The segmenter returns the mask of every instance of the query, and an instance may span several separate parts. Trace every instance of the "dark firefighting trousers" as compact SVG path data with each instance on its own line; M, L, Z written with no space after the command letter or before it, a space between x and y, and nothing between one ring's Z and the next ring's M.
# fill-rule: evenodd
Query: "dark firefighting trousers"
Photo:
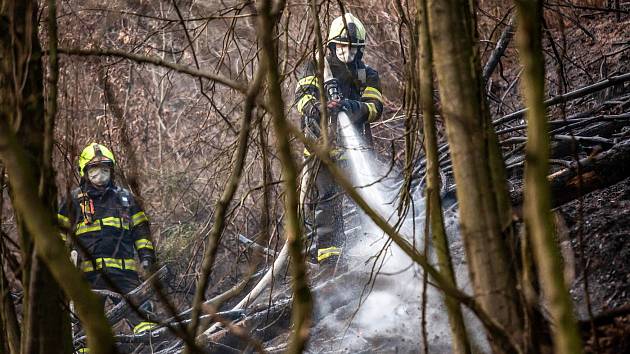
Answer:
M342 204L343 198L343 194L341 189L334 181L331 174L324 164L317 160L309 161L309 173L313 173L314 188L311 189L308 214L312 219L314 238L316 245L316 251L314 255L317 261L321 265L334 269L342 263L343 258L342 256L343 248L346 242L344 228Z
M124 295L129 293L141 284L137 271L123 269L109 268L102 268L102 269L85 273L85 277L90 284L92 289L99 290L107 290ZM155 326L155 318L152 301L147 301L138 308L142 312L144 316L139 316L135 311L131 311L126 318L129 322L133 329L134 333L139 333ZM102 298L102 304L105 305L106 298ZM116 303L120 300L117 299L111 299Z

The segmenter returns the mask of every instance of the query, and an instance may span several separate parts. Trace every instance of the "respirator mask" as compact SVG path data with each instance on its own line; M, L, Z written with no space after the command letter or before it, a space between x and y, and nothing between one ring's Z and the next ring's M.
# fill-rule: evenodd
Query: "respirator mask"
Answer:
M111 167L104 165L98 165L89 168L87 172L88 176L88 180L96 187L104 187L108 185L110 181L111 177Z
M335 47L337 48L335 50L337 58L342 62L347 64L352 62L355 58L358 52L358 47L353 46L343 45L337 43Z

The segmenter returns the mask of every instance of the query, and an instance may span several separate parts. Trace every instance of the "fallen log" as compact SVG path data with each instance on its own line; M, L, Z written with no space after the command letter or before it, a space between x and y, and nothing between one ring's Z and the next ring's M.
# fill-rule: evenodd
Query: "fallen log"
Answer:
M614 146L610 149L595 156L590 156L579 161L579 163L572 162L570 167L559 171L548 176L551 191L552 201L552 207L556 207L567 203L593 191L610 186L630 176L630 140L627 140ZM512 193L512 204L515 206L522 206L523 198L522 190L517 190ZM578 164L579 166L579 176L578 173Z
M164 265L140 285L136 288L124 296L122 296L123 301L121 301L106 313L106 316L110 324L115 324L124 318L131 309L130 303L134 304L136 308L140 306L149 299L150 299L154 292L153 288L151 285L153 281L165 282L169 275L168 267Z
M131 309L130 303L134 304L136 309L149 299L153 294L154 290L151 284L154 281L165 281L169 275L168 267L164 265L136 288L127 294L123 295L107 290L96 289L91 291L102 297L109 297L119 302L105 314L109 324L114 325L124 318L128 314ZM82 328L74 336L75 338L79 338L85 334Z
M556 134L551 136L551 139L561 141L572 143L574 141L579 143L581 142L601 144L607 144L611 145L614 143L612 139L610 139L594 136L572 136ZM501 141L501 145L511 145L523 143L527 142L527 137L512 137Z
M575 143L583 143L593 145L600 144L611 145L613 141L603 138L611 136L620 129L628 125L630 115L626 113L615 115L606 115L592 116L604 109L604 105L579 113L560 121L549 121L550 125L560 125L567 129L562 131L571 132L574 137L558 134L561 129L554 129L555 133L550 135L555 137L551 144L550 158L556 158L574 155ZM518 168L523 166L524 156L523 151L526 141L526 137L520 136L518 137L509 137L500 141L501 145L506 146L514 145L510 151L504 154L507 169L513 174L522 172ZM441 172L452 173L452 167L446 144L440 148L440 161ZM424 167L425 161L423 160L414 169L414 174L421 177L424 173ZM505 133L526 128L526 124L520 126L507 128L499 132ZM571 128L567 122L574 124ZM582 121L576 123L576 119Z
M630 73L626 73L624 74L610 77L591 85L579 88L565 94L555 96L549 99L544 102L547 107L562 103L594 93L607 88L630 80ZM495 126L509 122L518 119L523 118L525 113L527 112L527 109L523 109L509 114L492 121Z
M120 343L117 345L119 352L123 353L169 354L182 353L184 349L184 344L180 340L175 342L163 342L139 343ZM243 351L218 343L208 343L203 353L239 354Z
M574 135L595 137L610 136L621 128L628 125L628 121L609 121L607 122L602 122L584 127L579 130L574 131ZM551 157L569 156L574 154L575 144L570 138L566 140L552 143L551 149Z
M237 348L243 349L245 345L238 335L233 332L233 327L247 329L252 336L259 340L264 341L271 339L277 334L279 330L285 330L289 328L290 322L292 303L290 299L277 300L269 306L265 306L258 307L257 311L254 311L241 320L233 324L231 328L219 327L211 334L202 339L202 343L219 343Z
M206 346L206 350L204 350L204 353L210 353L233 354L239 354L243 351L218 343L208 343ZM167 354L182 353L184 348L183 343L177 343L165 349L157 351L152 351L149 353L156 354Z
M189 319L179 322L171 322L166 326L162 325L152 330L136 334L123 334L123 333L115 335L114 338L117 343L135 344L146 343L158 343L171 341L179 337L171 328L185 328L192 321ZM200 317L200 320L211 320L219 318L225 321L237 321L243 319L245 312L244 310L231 310L229 311L221 312L211 315L205 315ZM81 336L74 339L77 342L88 340L86 336Z
M573 156L576 148L575 144L586 143L593 145L605 144L609 146L616 140L601 138L603 136L610 136L620 129L628 125L628 121L623 119L619 120L616 119L612 121L596 121L573 132L574 136L564 136L560 135L560 139L551 142L550 158L557 159L567 156ZM524 165L525 156L523 154L516 156L506 156L506 168L510 174L514 175L522 173L522 168ZM525 148L526 138L518 137L514 141L520 139L520 145L516 146L509 154L513 155Z
M277 252L261 245L256 242L252 240L251 240L243 235L239 234L238 237L239 242L240 242L253 249L265 255L272 256L270 257L275 257L277 256Z
M258 278L262 274L259 272L249 277L245 278L231 288L224 292L206 301L202 305L202 307L212 306L213 307L217 307L238 294L242 291L250 280ZM169 319L165 322L172 322L178 319L190 319L192 312L192 308L190 308Z
M580 175L578 175L578 164L573 163L571 167L555 173L549 176L552 198L553 207L561 205L593 191L612 185L630 176L630 140L627 140L600 154L592 157L588 157L579 161L579 171Z
M630 315L630 304L629 304L603 312L594 316L592 322L597 327L613 323L616 318L623 317ZM578 323L581 330L585 332L590 330L591 326L591 320L589 319L581 319Z
M250 314L243 319L233 324L232 327L238 327L250 330L252 335L259 339L263 340L270 339L276 331L270 329L284 328L288 328L291 314L291 302L288 298L272 304L264 309ZM219 343L236 348L243 349L245 344L237 334L233 333L233 329L227 328L220 328L216 332L206 335L200 339L205 349L207 350L206 343ZM274 326L266 326L261 329L257 329L260 325L272 322Z
M577 119L570 119L555 121L551 121L548 123L559 125L558 127L550 131L550 134L556 134L560 133L573 132L577 129L582 127L587 126L594 122L628 120L626 119L630 119L630 113L623 113L625 114L611 115L601 115L596 117L592 117Z
M232 325L234 327L247 328L256 339L263 341L271 339L276 336L279 330L286 330L290 323L292 299L288 298L275 299L270 305L266 303L259 304L248 310L248 314L243 319ZM360 279L364 279L365 274L350 271L339 275L313 288L313 297L326 299L326 308L315 309L317 313L314 320L326 316L329 311L352 303L351 291L343 291L344 286L356 288ZM240 338L229 329L216 326L213 333L204 333L203 338L197 338L202 342L219 343L236 348L244 348L244 344ZM331 293L337 294L333 297L329 297Z

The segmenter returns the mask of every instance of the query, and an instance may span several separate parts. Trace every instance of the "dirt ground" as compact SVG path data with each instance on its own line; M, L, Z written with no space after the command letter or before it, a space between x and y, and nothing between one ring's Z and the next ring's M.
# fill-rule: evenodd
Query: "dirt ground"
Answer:
M630 177L610 187L588 194L581 200L574 201L559 208L568 229L568 235L575 254L575 277L572 285L571 292L576 303L578 315L583 324L588 353L630 353ZM596 343L590 335L589 314L584 288L587 278L592 312L595 317L596 332L598 339ZM620 314L616 316L606 316L616 310ZM582 258L582 248L584 253Z

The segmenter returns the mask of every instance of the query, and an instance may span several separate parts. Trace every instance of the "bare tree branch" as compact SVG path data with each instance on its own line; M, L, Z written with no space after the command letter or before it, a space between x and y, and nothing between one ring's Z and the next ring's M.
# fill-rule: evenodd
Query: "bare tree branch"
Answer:
M188 67L189 66L169 62L157 57L151 57L116 49L90 49L68 48L58 48L58 52L65 55L84 56L98 56L124 58L139 63L145 63L163 67L195 77L204 78L216 82L233 89L243 94L247 94L247 84L222 77L213 73Z
M223 193L215 208L215 212L214 223L208 237L209 239L208 244L203 260L201 272L198 279L192 310L192 321L190 326L190 330L193 337L196 337L199 323L198 318L201 306L209 283L209 279L215 259L222 233L225 226L225 219L227 210L239 185L245 161L247 155L249 135L251 124L252 112L254 108L254 103L259 93L260 88L262 84L263 73L260 68L247 92L242 123L240 129L237 148L234 152L233 159L234 166Z

